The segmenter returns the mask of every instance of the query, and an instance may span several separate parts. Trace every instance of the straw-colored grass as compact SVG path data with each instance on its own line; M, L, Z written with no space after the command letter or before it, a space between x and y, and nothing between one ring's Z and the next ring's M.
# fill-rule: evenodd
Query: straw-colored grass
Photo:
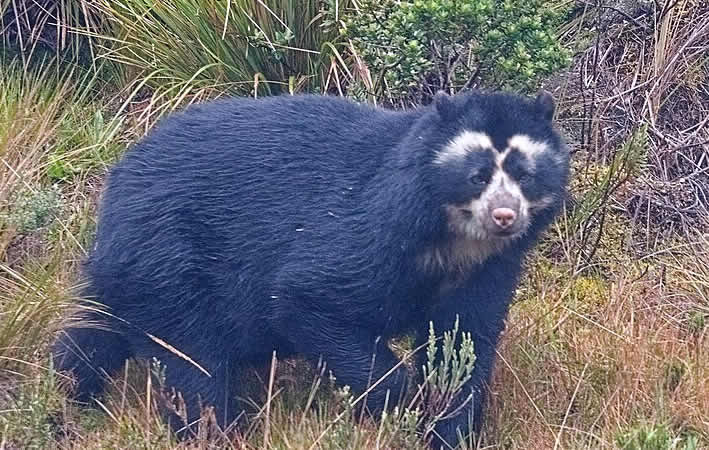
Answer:
M575 160L571 202L530 261L502 341L483 434L462 448L549 449L709 449L709 240L707 236L709 73L709 6L698 0L682 0L629 7L578 1L578 15L561 30L566 42L576 42L578 51L572 70L547 83L559 100L559 121L569 136ZM53 377L46 346L69 308L74 307L78 264L91 244L94 215L104 173L128 142L147 131L157 117L181 105L230 92L247 94L336 89L357 73L348 68L336 36L319 27L318 2L179 0L174 2L118 1L89 2L106 20L91 30L97 66L112 59L118 86L97 85L97 71L52 63L3 58L0 66L0 448L289 449L422 449L426 446L412 428L416 417L402 409L379 422L351 414L349 392L333 388L327 373L298 361L280 361L271 369L259 368L245 375L255 414L240 430L214 430L207 422L199 439L179 444L157 413L156 403L162 392L147 373L160 371L153 365L131 361L114 380L101 404L92 410L77 407L65 398L71 379ZM262 46L245 52L243 40L260 37Z

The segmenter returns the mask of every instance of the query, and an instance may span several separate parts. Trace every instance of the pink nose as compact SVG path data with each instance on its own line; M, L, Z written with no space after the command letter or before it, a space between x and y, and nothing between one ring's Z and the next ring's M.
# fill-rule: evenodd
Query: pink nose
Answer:
M497 208L492 211L492 216L494 221L499 227L503 228L507 228L513 224L516 219L516 212L509 208Z

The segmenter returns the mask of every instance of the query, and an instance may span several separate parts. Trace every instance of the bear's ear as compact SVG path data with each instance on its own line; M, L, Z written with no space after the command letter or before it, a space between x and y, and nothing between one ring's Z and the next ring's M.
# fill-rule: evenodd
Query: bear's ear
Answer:
M435 94L433 102L440 117L446 121L455 119L457 112L457 108L453 100L445 91L439 91Z
M545 91L540 91L537 96L535 102L535 107L537 111L545 120L550 121L552 120L554 115L555 109L555 103L553 98L551 94Z

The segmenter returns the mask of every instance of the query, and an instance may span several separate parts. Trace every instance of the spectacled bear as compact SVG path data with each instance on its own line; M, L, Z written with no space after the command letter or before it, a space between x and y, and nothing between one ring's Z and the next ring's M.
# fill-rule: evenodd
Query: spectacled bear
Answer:
M182 393L190 422L199 418L199 404L212 405L221 424L229 424L236 412L228 381L234 371L269 360L274 349L281 358L300 355L314 361L322 358L339 382L360 393L399 362L386 343L389 338L409 332L425 343L430 320L437 330L451 329L456 318L473 339L478 361L461 397L474 396L460 414L438 425L438 442L455 443L457 428L464 434L479 429L498 339L521 271L523 257L558 212L567 182L569 152L551 123L555 106L550 94L542 93L534 99L498 92L474 92L450 96L439 93L431 104L407 111L394 111L327 96L303 95L253 99L226 99L190 107L163 120L117 164L109 174L100 212L95 245L85 265L86 295L109 307L109 316L90 312L87 320L106 323L108 329L69 327L57 338L53 350L57 370L73 371L78 380L77 398L86 401L102 391L105 374L115 373L128 357L157 358L166 368L166 385ZM406 387L407 371L402 365L368 394L367 407L375 412L383 408L387 392L398 394Z

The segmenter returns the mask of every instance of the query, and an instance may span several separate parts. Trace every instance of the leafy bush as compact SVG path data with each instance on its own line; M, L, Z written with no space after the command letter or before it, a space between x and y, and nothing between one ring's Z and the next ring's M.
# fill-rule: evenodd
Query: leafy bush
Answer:
M15 443L21 444L14 448L39 449L50 448L53 437L53 425L47 418L54 413L59 410L61 400L54 375L51 370L43 370L26 383L18 390L17 395L8 402L7 407L0 416L0 430L3 430L3 441L10 444L11 449Z
M443 0L363 0L358 11L350 11L344 19L342 33L351 40L372 72L374 94L387 96L391 102L410 101L416 102L429 97L441 89L452 91L482 83L490 87L529 89L536 87L542 77L564 66L569 60L569 55L553 33L561 18L561 12L549 6L549 0L491 0L469 1Z
M61 207L61 197L58 191L52 187L47 189L33 190L28 189L20 193L14 201L12 209L5 219L21 233L31 232L49 224L57 215Z
M640 426L620 434L617 438L617 443L620 448L624 450L696 450L698 447L698 441L696 437L690 434L686 436L677 436L666 425L653 425L651 426Z

